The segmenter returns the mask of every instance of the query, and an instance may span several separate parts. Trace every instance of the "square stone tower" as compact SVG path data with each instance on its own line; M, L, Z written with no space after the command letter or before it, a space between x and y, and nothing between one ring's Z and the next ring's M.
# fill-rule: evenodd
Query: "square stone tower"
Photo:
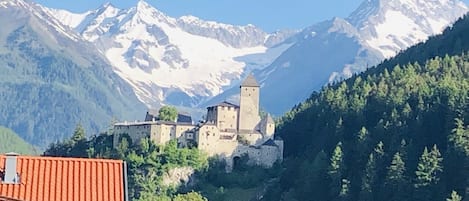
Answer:
M240 132L249 130L250 131L255 130L256 126L260 122L259 107L259 96L260 90L259 92L260 87L258 83L251 73L242 83L240 87L240 99L238 125L238 129Z

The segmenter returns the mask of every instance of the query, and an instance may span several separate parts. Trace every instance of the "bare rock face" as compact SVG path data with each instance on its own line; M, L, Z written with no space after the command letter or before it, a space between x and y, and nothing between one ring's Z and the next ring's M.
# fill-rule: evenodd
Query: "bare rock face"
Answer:
M169 170L168 172L163 175L163 185L166 186L186 186L190 185L193 180L193 175L195 171L193 168L189 167L177 167L179 168L174 168Z

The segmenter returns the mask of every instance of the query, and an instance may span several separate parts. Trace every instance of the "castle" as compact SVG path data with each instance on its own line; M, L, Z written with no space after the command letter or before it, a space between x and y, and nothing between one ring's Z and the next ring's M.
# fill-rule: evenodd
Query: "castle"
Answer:
M148 137L157 144L164 144L173 139L177 140L178 146L182 147L191 145L196 145L197 148L207 153L209 157L216 156L226 161L226 170L231 171L236 161L243 155L247 155L250 163L266 167L270 167L277 161L282 161L283 157L283 141L274 138L275 128L275 123L270 115L268 114L262 118L259 113L259 105L260 87L254 76L250 75L242 82L240 89L240 96L239 105L231 103L225 101L213 106L208 107L206 117L204 121L198 124L194 124L190 116L179 114L176 121L159 121L155 115L148 112L144 122L129 122L118 123L114 125L114 146L116 146L120 137L125 134L129 135L133 142L137 142L143 138Z

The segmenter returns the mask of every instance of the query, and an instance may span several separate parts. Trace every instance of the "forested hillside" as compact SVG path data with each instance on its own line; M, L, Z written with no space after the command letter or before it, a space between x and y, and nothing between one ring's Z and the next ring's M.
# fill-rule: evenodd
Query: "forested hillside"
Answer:
M13 131L12 130L2 126L0 126L0 154L11 152L19 153L21 154L34 155L39 154L39 150L38 150L33 146L30 144L26 142L21 138Z
M70 35L64 35L58 31L60 27L55 21L45 20L44 13L36 6L16 1L9 2L17 5L7 9L0 5L0 24L4 25L0 31L0 124L12 129L28 142L37 146L44 148L50 143L67 138L77 123L81 123L90 132L97 133L108 125L113 118L122 119L134 119L145 110L144 105L140 103L128 84L115 74L106 60L93 46L77 39Z
M277 134L285 140L285 169L278 185L270 189L264 200L444 200L452 195L454 201L459 196L465 197L465 188L469 188L464 165L469 165L469 34L469 17L464 17L440 36L432 37L428 42L417 45L378 66L344 81L325 87L320 91L312 94L309 99L295 107L281 119Z

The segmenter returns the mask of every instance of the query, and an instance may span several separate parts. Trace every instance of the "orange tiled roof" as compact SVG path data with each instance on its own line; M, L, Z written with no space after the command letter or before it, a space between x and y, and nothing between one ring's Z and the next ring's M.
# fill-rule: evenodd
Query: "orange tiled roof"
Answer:
M120 160L85 159L77 158L44 157L17 156L17 164L16 169L20 179L19 184L7 184L0 180L0 198L5 198L29 201L125 201L125 195L124 162ZM5 155L0 155L0 169L5 171Z

